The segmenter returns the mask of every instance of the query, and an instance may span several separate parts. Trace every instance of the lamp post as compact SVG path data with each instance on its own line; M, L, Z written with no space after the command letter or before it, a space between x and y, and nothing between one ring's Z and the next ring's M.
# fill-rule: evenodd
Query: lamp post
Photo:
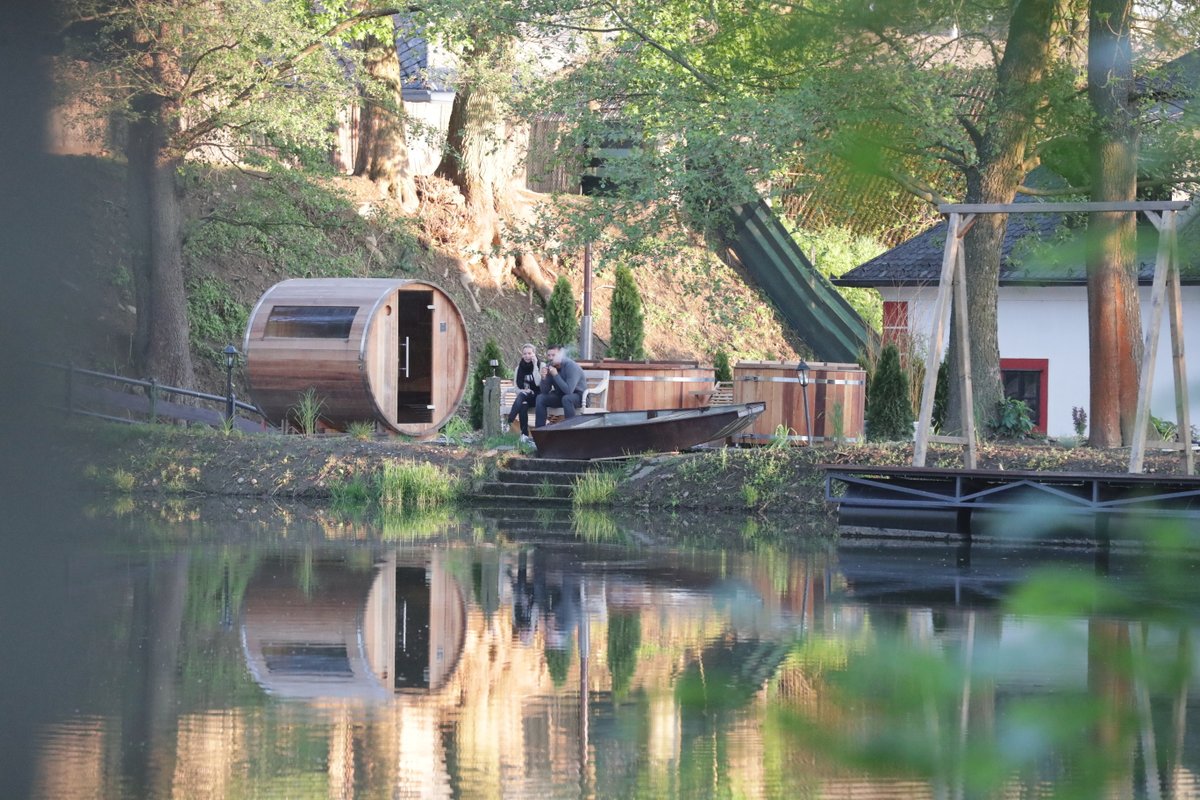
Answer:
M497 359L490 359L488 363L492 370L492 376L495 377L497 373L499 362Z
M802 391L805 421L805 439L806 445L811 446L812 442L811 429L811 421L807 388L809 381L809 366L806 361L801 360L797 366L798 381Z
M232 373L234 365L239 355L239 351L232 344L228 344L224 350L227 382L226 387L226 403L225 418L227 422L233 420L235 399L233 390Z

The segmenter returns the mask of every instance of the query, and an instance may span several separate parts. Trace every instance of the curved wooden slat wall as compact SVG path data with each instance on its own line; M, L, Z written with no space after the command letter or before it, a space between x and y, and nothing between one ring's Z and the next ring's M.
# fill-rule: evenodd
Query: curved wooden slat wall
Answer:
M734 403L765 401L766 409L749 428L734 437L736 442L744 444L765 444L772 441L779 424L789 427L789 440L794 444L831 442L839 437L846 443L863 442L866 380L865 371L856 364L808 362L807 387L801 388L797 362L760 361L756 362L743 361L734 365ZM811 431L805 416L805 392L807 396ZM840 432L836 421L839 413L841 417Z
M277 284L266 291L251 313L243 346L250 395L267 418L279 423L290 416L300 397L311 387L322 402L321 419L332 427L341 428L353 421L377 422L395 432L419 436L435 432L455 412L467 385L469 350L465 322L453 300L434 284L412 279L292 279ZM401 294L415 291L429 296L428 346L432 365L430 373L421 383L431 406L419 422L401 420L397 405L397 391L402 355L397 333L404 325ZM352 306L357 308L346 338L303 338L265 335L271 311L278 306ZM417 300L423 314L426 303Z
M586 369L608 370L609 374L607 408L611 411L621 411L655 409L692 408L700 407L712 389L715 381L715 372L712 366L693 361L622 361L606 360L579 362Z

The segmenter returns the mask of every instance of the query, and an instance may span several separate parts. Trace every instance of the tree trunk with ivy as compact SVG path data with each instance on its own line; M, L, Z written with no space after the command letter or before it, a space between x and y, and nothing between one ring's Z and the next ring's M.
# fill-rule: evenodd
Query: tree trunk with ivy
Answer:
M1116 447L1133 443L1142 351L1140 306L1137 293L1136 214L1131 212L1106 212L1089 214L1087 242L1090 392L1090 417L1089 444L1096 447ZM1097 121L1090 140L1092 201L1129 201L1137 199L1137 139L1131 99L1133 80L1130 26L1133 0L1091 0L1089 11L1088 68L1088 94Z

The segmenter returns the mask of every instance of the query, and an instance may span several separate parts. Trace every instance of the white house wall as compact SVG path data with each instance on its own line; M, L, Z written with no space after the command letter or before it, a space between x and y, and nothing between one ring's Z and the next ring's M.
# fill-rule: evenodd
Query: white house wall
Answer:
M1070 287L1002 287L999 292L998 315L1000 354L1002 359L1048 359L1047 435L1054 437L1073 434L1072 407L1081 407L1089 411L1089 383L1090 379L1086 287ZM1185 348L1188 364L1188 386L1190 413L1193 424L1200 424L1200 286L1184 286L1182 290L1184 314ZM1164 314L1159 340L1150 413L1173 422L1178 416L1175 406L1169 323ZM908 302L909 329L919 342L929 341L937 292L936 287L879 289L884 300ZM1144 326L1149 324L1150 287L1144 285L1140 290Z

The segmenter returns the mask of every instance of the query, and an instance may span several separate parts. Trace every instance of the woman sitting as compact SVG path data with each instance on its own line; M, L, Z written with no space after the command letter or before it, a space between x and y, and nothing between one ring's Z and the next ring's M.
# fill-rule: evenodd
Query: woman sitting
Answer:
M540 385L542 363L537 359L535 346L527 342L521 346L521 358L514 371L514 382L517 394L513 404L507 416L507 423L510 427L514 420L519 418L522 441L532 441L529 436L528 414L530 409L534 408Z

